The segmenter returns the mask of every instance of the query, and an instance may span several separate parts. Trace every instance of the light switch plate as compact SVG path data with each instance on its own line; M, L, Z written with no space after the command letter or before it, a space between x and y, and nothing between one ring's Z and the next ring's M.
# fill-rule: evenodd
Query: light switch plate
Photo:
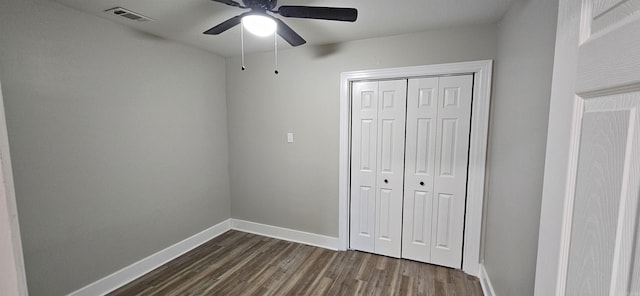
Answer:
M294 139L293 134L292 132L288 132L287 135L287 142L289 143L293 143Z

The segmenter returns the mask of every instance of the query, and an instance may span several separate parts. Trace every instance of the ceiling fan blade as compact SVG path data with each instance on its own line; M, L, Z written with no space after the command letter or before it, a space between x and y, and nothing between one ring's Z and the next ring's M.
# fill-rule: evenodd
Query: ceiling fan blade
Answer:
M279 36L280 36L292 46L298 46L306 43L306 41L298 34L281 20L276 18L272 18L277 22L277 32Z
M242 7L241 4L235 1L231 0L213 0L211 1L222 3L230 6L237 7Z
M358 13L357 9L353 8L318 7L306 6L279 6L277 13L285 17L287 17L317 19L341 21L345 21L354 22L357 18Z
M235 16L219 24L204 32L203 34L213 35L217 35L228 30L237 25L240 24L242 17L246 14L240 14L242 15Z

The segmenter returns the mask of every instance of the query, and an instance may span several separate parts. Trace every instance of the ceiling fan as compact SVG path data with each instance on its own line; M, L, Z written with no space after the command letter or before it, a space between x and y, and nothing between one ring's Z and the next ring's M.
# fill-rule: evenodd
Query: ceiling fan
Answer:
M301 18L354 22L357 18L358 13L357 9L353 8L322 7L308 6L296 6L282 5L276 9L277 0L241 0L242 4L233 0L211 0L213 1L244 9L249 9L251 10L231 18L204 32L204 34L215 35L221 34L242 22L245 28L257 35L269 35L277 29L277 34L280 36L292 46L297 46L307 43L303 38L281 20L270 14L277 14L284 17ZM252 30L253 24L257 32Z

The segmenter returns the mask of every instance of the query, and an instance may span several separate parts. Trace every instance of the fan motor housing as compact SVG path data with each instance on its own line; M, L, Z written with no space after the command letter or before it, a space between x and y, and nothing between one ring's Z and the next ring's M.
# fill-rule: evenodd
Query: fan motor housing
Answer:
M253 9L259 8L260 9L269 10L273 10L277 4L277 0L242 0L245 5L246 6Z

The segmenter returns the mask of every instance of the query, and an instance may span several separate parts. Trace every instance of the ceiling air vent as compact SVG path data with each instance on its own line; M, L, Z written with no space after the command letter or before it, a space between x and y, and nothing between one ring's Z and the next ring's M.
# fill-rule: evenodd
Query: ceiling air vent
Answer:
M109 9L105 10L105 12L119 16L127 19L136 21L141 22L151 21L152 19L148 17L144 16L140 14L124 8L120 7L116 7Z

